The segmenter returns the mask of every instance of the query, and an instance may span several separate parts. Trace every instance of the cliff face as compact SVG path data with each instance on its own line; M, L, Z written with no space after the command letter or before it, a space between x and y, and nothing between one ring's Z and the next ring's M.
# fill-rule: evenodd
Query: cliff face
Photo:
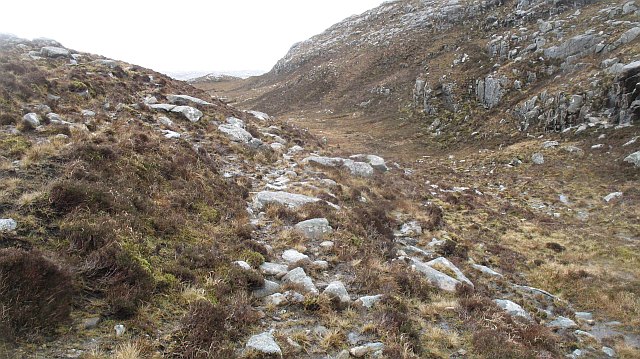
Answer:
M268 74L251 80L245 86L260 94L246 103L278 114L303 109L329 110L333 113L358 113L393 123L400 118L408 118L435 135L455 131L459 140L468 139L471 133L526 131L530 132L561 131L584 124L629 124L638 118L637 62L640 47L637 37L640 33L637 5L627 1L392 1L359 15L348 18L309 40L294 45L286 56L280 60Z

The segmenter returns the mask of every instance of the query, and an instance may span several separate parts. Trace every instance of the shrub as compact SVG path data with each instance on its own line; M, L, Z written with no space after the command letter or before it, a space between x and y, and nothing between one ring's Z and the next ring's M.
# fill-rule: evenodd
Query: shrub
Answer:
M85 207L97 211L104 211L111 212L115 207L115 200L111 195L94 184L86 182L65 180L54 184L50 192L50 203L55 210L61 213L69 213L78 208Z
M0 307L4 308L0 314L0 333L6 333L9 338L16 336L27 336L33 338L39 334L49 334L60 324L68 321L71 310L74 289L70 273L36 251L27 251L10 248L0 250Z

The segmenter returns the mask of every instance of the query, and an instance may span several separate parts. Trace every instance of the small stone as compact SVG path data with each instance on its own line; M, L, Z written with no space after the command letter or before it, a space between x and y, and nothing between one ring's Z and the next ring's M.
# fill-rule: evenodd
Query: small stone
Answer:
M624 162L630 163L634 165L636 168L640 168L640 151L633 153L628 156L624 159Z
M327 286L323 292L326 295L331 299L337 302L340 306L344 306L349 304L351 300L349 295L344 284L340 281L334 281Z
M383 296L382 294L378 294L380 295L368 296L364 296L359 298L356 302L356 304L359 304L366 308L370 309L377 303L382 300Z
M241 268L246 270L250 270L252 269L250 265L247 262L243 261L237 261L233 262L233 264Z
M334 242L330 241L322 241L324 242L320 243L320 247L326 250L329 250L333 248L334 246Z
M609 357L614 358L612 357L616 357L616 353L615 350L609 347L603 346L601 350L602 350L603 354L604 353Z
M286 261L290 263L295 263L299 261L308 260L310 260L308 256L302 253L301 253L294 249L285 250L281 257Z
M305 238L313 240L318 240L322 239L325 235L333 233L333 228L329 224L328 220L325 218L316 218L303 221L298 223L294 226L295 230L301 233Z
M187 105L191 104L204 105L210 105L212 104L208 102L191 96L185 95L167 95L167 100L171 103L177 105Z
M552 148L559 146L559 142L557 141L545 141L542 146L544 150L545 149Z
M575 312L575 317L580 320L586 321L590 321L593 320L593 314L588 312Z
M549 323L547 323L547 327L553 328L556 329L570 329L579 327L577 325L574 321L570 319L565 317L560 316L556 318L556 319Z
M265 279L263 287L260 289L254 290L253 293L254 297L259 298L263 298L273 294L279 291L280 289L280 284L277 283L272 281L266 280Z
M173 108L172 107L171 112L172 112L181 114L190 121L193 122L198 122L204 114L199 110L195 108L188 106L177 106Z
M503 277L503 275L488 267L482 265L476 264L472 264L472 267L477 270L481 272L492 276L499 277Z
M158 122L163 125L171 128L172 127L174 126L174 122L170 119L166 117L162 116L158 118Z
M70 51L67 49L59 47L50 46L46 46L41 49L40 53L44 56L52 58L61 57L67 57L70 55Z
M318 291L312 280L306 273L303 268L298 267L290 271L282 278L283 282L298 285L302 287L306 293L318 294Z
M349 351L345 350L343 350L334 358L337 359L348 359L350 358L350 354Z
M277 355L282 356L282 352L280 347L275 341L273 335L269 332L265 332L260 334L252 336L248 341L246 345L246 349L254 350L261 353L272 355Z
M82 323L82 328L85 328L83 329L88 330L93 329L97 327L101 320L101 318L99 317L92 317L85 319Z
M497 299L493 301L501 308L506 311L509 315L514 316L518 316L527 319L531 319L530 315L519 305L509 300L503 300Z
M291 303L301 303L305 300L304 295L294 291L286 291L284 294L285 298Z
M161 131L166 139L179 139L181 136L181 134L177 132L169 130L163 130Z
M381 351L384 349L384 344L380 342L377 342L373 343L369 343L361 346L355 347L350 350L350 354L355 357L358 358L364 357L368 354L372 354L376 352Z
M124 325L120 324L118 324L114 326L114 329L116 333L116 336L121 336L125 333L126 329Z
M287 303L287 299L285 295L280 293L275 293L266 297L265 298L265 302L266 304L270 304L275 306L279 306Z
M534 153L531 158L533 163L537 165L541 165L544 164L544 156L540 153Z
M261 270L263 274L268 275L275 276L276 278L280 278L285 275L286 275L288 271L288 267L287 265L268 262L264 262L260 267L260 271Z
M317 260L312 263L312 266L316 269L323 271L328 269L329 268L329 264L327 261L323 260Z
M40 125L41 120L39 115L35 113L29 113L23 116L23 123L26 127L34 129Z
M14 231L17 227L17 222L13 219L8 218L6 219L0 219L0 233L5 232L10 232Z
M609 202L615 199L620 198L624 195L623 194L622 192L613 192L604 197L603 200L608 203Z
M82 110L81 112L82 116L87 117L93 117L97 114L93 111L89 110Z

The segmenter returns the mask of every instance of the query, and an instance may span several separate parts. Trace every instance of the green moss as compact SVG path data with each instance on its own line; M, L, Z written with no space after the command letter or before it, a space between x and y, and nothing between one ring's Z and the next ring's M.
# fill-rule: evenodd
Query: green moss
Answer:
M265 259L263 255L257 252L249 250L244 250L240 255L241 260L242 260L254 267L258 267L259 266L265 262Z
M194 205L194 208L200 217L202 219L207 222L214 223L220 222L221 216L218 210L202 202L199 202Z

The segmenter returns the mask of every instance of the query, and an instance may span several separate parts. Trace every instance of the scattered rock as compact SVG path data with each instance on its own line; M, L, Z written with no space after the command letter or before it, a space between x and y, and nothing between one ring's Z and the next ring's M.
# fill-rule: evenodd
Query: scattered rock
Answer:
M633 164L635 167L640 168L640 151L633 153L626 157L624 160L626 162Z
M519 305L509 300L505 300L495 299L494 302L501 308L506 311L509 315L521 317L530 320L531 318L529 314Z
M254 350L260 353L271 355L275 355L282 356L282 352L280 346L276 343L272 333L268 332L264 332L253 336L249 339L246 345L246 349Z
M541 165L544 164L544 158L543 154L539 153L534 153L531 158L533 163L537 165Z
M399 231L398 231L393 234L397 237L415 237L419 236L423 233L422 228L419 222L415 221L411 221L411 222L404 223L401 227Z
M262 121L267 121L271 119L271 117L267 114L262 112L256 111L249 111L247 112L253 115L253 116Z
M299 194L295 194L286 192L279 192L263 191L259 192L255 195L254 202L255 206L260 209L261 208L268 204L277 204L286 206L290 208L296 208L309 203L314 203L320 200L317 198Z
M6 219L0 219L0 233L5 232L10 232L14 231L17 227L17 222L13 219L8 218Z
M265 262L260 266L260 270L261 270L263 274L268 275L275 276L276 278L280 278L285 275L288 271L288 265L266 262Z
M328 220L325 218L316 218L300 222L294 226L295 230L299 232L308 239L314 240L318 240L322 239L325 235L333 233L333 228L329 224Z
M575 316L578 320L587 321L592 321L593 319L593 314L589 312L575 312Z
M357 162L349 159L345 159L342 165L349 170L352 175L362 177L371 177L374 172L373 167L367 163L363 162Z
M191 122L198 122L204 114L199 110L195 108L188 106L176 106L170 110L172 111L170 112L179 113L181 114Z
M320 247L326 250L329 250L333 248L334 246L334 242L330 241L322 241L324 242L320 243Z
M266 280L265 279L263 287L260 289L254 290L253 293L254 297L259 298L263 298L273 294L279 291L281 286L277 283L272 281Z
M611 358L617 357L615 356L617 355L615 351L615 350L609 347L603 346L602 349L601 349L604 354Z
M71 52L67 49L61 47L47 46L42 48L40 52L43 56L51 58L64 57L69 57Z
M379 295L369 296L364 296L359 298L355 303L361 305L366 308L370 309L376 304L380 301L381 301L384 296L380 294Z
M82 116L85 117L91 118L96 116L96 113L94 111L88 110L82 110L81 113Z
M280 293L275 293L265 297L265 303L268 304L276 306L284 305L288 302L285 295Z
M33 129L39 126L41 121L41 119L39 115L35 113L29 113L23 116L23 124L27 127Z
M456 286L460 284L460 281L449 276L437 270L417 259L411 257L411 263L413 269L418 271L425 275L426 279L431 283L440 289L450 292L456 292Z
M342 165L344 161L344 159L336 157L311 156L302 160L302 163L305 164L317 165L327 167L338 167Z
M181 134L177 132L169 130L163 130L161 131L166 139L177 139L181 137Z
M340 306L343 307L349 304L351 301L350 297L344 285L341 281L334 281L327 286L323 292L326 295Z
M559 146L559 142L557 141L545 141L542 146L543 149L547 149L552 148Z
M284 294L288 302L293 303L302 303L304 300L304 296L301 294L297 292L293 291L286 291Z
M312 267L315 269L323 271L328 269L329 268L329 264L327 261L323 260L317 260L312 263Z
M253 139L253 136L249 132L242 128L238 126L227 124L223 124L218 126L218 130L228 135L229 138L233 141L243 143L247 143Z
M191 104L204 105L210 105L212 104L208 102L191 96L185 95L166 95L167 99L171 104L180 105L187 105Z
M301 261L306 261L310 260L308 256L294 249L287 249L289 250L285 250L281 257L286 261L290 263L295 263Z
M373 354L384 349L384 344L380 342L376 342L374 343L368 343L364 345L356 347L353 348L349 351L351 355L357 358L365 357L365 356L369 354Z
M305 292L314 294L318 294L318 291L314 284L312 280L306 273L303 268L298 267L290 271L282 278L283 282L295 284L301 286Z
M101 321L101 317L97 317L85 318L87 319L83 320L81 327L86 330L90 330L96 328Z
M117 337L118 337L122 336L125 332L126 330L125 326L121 324L118 324L114 326L114 329Z
M233 264L243 269L248 270L252 270L251 266L246 262L244 261L234 261Z
M572 320L568 318L560 316L554 320L548 323L547 322L547 327L549 327L555 329L571 329L576 328L578 327L576 323Z
M623 195L623 193L621 192L613 192L604 197L603 200L608 203L609 202L615 199L621 198Z
M472 267L483 273L493 276L498 277L503 277L503 275L488 267L482 265L476 264L472 264Z
M447 259L443 257L439 257L426 263L429 266L434 267L444 267L448 271L454 272L456 279L469 285L472 287L474 286L472 282L466 277L460 269Z

